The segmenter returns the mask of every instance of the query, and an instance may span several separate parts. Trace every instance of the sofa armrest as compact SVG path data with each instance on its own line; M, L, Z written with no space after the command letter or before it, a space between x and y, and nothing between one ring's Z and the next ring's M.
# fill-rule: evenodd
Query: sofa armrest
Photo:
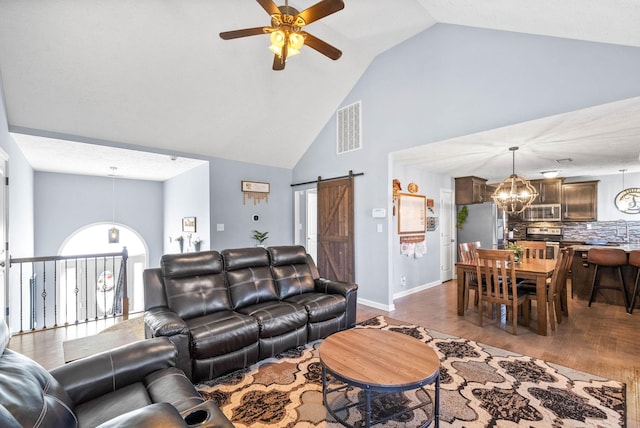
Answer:
M357 305L357 294L358 284L339 281L334 281L322 278L318 278L314 280L315 291L330 294L338 294L343 295L346 299L346 311L345 324L341 327L344 329L353 327L355 325Z
M150 331L151 337L166 336L168 337L180 334L187 334L189 330L185 321L178 316L179 315L166 307L158 307L145 311L144 317L145 331L146 336Z
M192 380L192 372L190 352L190 339L189 328L185 321L178 316L179 315L166 307L156 307L145 311L144 315L145 333L145 337L149 338L154 337L168 337L175 346L178 352L176 367L184 371L188 378Z
M189 427L175 407L167 403L156 403L123 414L99 425L97 428L121 428L128 427L145 428L168 427Z
M328 294L340 294L346 297L352 293L357 292L358 286L357 284L353 283L339 281L335 281L322 278L319 278L314 281L316 291Z
M142 380L152 372L176 366L177 352L176 348L168 338L161 337L153 339L139 341L68 363L63 366L53 369L51 373L67 392L76 405L90 400Z

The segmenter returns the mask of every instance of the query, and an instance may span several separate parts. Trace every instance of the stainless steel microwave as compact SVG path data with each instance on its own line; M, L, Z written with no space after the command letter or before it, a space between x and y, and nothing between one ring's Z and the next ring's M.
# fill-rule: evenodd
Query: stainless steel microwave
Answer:
M523 213L523 221L561 221L561 204L540 204L538 205L533 205L526 209Z

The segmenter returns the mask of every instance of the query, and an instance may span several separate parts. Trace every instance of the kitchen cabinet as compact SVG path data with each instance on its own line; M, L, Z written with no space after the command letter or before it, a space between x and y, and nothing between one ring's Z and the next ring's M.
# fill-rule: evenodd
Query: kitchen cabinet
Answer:
M456 205L461 205L482 203L487 201L486 196L486 181L488 180L479 177L471 176L461 177L455 178L455 201Z
M598 181L589 181L585 182L567 183L562 185L562 199L563 221L597 221L597 189Z
M538 195L532 204L558 204L562 203L562 190L563 178L555 178L551 179L530 180L530 184L537 190Z

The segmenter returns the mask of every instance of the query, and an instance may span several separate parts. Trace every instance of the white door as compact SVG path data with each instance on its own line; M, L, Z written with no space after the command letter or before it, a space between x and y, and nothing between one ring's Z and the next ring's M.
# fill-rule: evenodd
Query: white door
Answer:
M306 211L307 215L306 222L306 231L307 237L306 248L308 253L312 256L313 260L317 262L317 189L309 189L306 193Z
M453 219L454 208L453 191L448 189L441 189L440 194L440 225L441 247L440 255L441 263L441 281L444 282L453 278L453 267L456 253L454 244Z

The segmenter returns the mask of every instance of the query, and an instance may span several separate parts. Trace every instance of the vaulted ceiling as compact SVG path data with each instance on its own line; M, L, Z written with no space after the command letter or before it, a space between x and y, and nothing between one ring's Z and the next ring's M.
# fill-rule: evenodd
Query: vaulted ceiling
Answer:
M305 47L300 55L289 59L285 71L273 71L268 35L225 41L218 37L219 32L269 24L269 16L254 0L139 0L126 2L111 0L0 0L0 66L9 124L13 128L108 141L163 150L224 158L291 169L322 129L376 55L439 22L640 47L640 3L630 0L536 0L497 0L483 3L464 0L345 0L345 9L309 25L307 31L344 51L337 62ZM316 0L291 0L290 5L300 10L310 7Z

